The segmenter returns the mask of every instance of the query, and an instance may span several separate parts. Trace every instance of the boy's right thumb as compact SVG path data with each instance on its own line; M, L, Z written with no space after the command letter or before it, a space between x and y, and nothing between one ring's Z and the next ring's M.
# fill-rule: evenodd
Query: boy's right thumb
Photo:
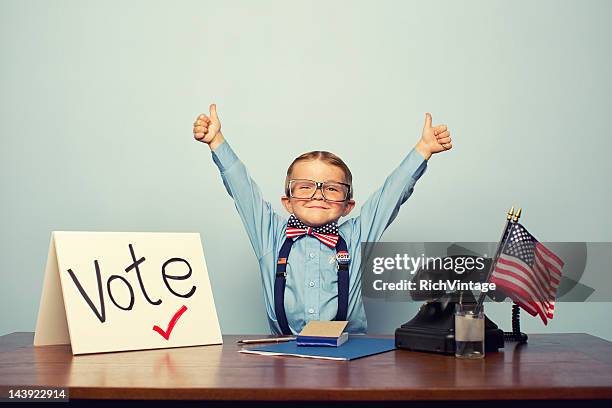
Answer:
M210 108L210 117L216 120L218 120L218 117L216 109L216 104L211 104L209 110Z

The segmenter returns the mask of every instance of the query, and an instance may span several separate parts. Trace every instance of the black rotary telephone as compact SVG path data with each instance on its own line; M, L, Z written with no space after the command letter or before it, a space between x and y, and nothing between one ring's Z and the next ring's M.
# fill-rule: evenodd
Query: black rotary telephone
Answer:
M454 354L455 350L454 329L454 317L455 305L460 302L464 304L477 302L471 290L458 290L454 291L430 290L425 291L415 290L410 292L412 299L416 301L425 301L416 315L412 319L396 329L395 334L396 347L409 350L424 351L446 354ZM527 342L527 334L520 332L520 310L518 305L512 304L512 332L504 332L491 320L485 314L485 352L495 352L504 347L504 341ZM436 268L429 265L422 266L414 276L412 280L416 282L423 280L441 281L458 279L463 282L485 282L492 262L492 258L482 258L485 264L484 268L459 274L452 270ZM489 291L486 295L494 301L501 302L507 297L499 291ZM443 258L470 257L465 255L453 255Z

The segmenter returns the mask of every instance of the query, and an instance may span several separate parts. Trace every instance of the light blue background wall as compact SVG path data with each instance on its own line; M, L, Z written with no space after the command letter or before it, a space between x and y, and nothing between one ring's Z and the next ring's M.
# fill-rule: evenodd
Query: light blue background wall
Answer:
M292 158L305 151L323 148L340 154L353 170L358 205L368 197L418 140L427 110L433 113L434 123L448 123L456 146L450 153L433 157L426 174L383 238L388 241L496 241L508 206L522 205L525 225L543 241L611 241L610 132L612 1L333 1L329 2L81 1L44 1L0 0L0 112L2 203L0 294L0 333L34 329L51 230L201 232L223 333L265 333L267 327L257 263L233 205L223 187L206 145L193 141L190 127L196 114L216 101L226 136L279 212L284 173ZM526 332L589 332L612 340L609 303L561 304L548 328L533 318L522 321ZM371 332L388 333L415 314L416 304L366 303ZM506 329L510 329L510 305L489 305L489 315Z

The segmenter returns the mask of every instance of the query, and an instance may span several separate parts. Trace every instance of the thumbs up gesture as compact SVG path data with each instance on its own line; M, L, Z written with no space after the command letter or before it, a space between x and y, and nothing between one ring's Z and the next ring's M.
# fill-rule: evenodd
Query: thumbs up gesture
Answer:
M421 138L415 147L426 159L430 158L432 154L438 153L452 148L450 133L446 125L442 125L432 126L432 117L430 113L426 113L425 124L423 129Z
M223 137L221 133L221 124L216 109L216 104L211 104L209 108L210 114L209 116L203 113L198 116L193 126L193 130L194 138L199 141L208 144L212 149L223 141Z

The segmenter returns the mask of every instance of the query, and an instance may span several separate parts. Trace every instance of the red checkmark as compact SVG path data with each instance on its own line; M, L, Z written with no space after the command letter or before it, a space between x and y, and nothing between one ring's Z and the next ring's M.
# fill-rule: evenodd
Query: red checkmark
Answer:
M174 327L178 320L181 316L187 309L187 308L184 304L174 315L170 321L167 330L165 331L158 326L156 325L153 326L153 330L157 332L163 337L167 340L169 340L170 335Z

